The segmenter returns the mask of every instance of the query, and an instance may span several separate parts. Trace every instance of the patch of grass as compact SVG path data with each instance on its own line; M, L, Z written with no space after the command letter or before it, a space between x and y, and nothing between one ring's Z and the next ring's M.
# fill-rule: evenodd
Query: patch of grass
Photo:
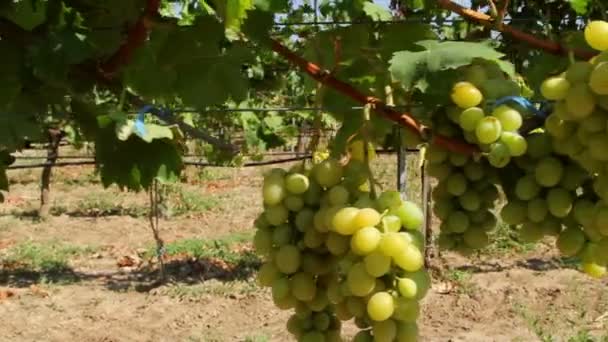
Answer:
M520 254L532 251L536 248L536 244L525 243L518 240L516 232L507 225L501 222L499 222L495 230L491 233L490 238L492 242L489 246L482 251L482 253L493 255L502 255L512 253Z
M470 295L474 293L476 289L475 284L471 280L473 275L471 271L454 269L446 272L445 276L444 274L445 279L455 284L459 293Z
M198 174L198 180L201 182L221 180L227 179L231 179L233 174L231 169L223 168L211 168L207 167L205 168L201 168Z
M55 204L51 210L52 215L60 215L65 213L69 215L78 216L104 216L113 215L137 217L142 217L148 215L150 209L146 206L138 206L134 205L124 206L121 203L117 204L117 198L116 194L107 192L94 192L89 194L84 198L77 202L75 209L71 210L65 206Z
M263 335L257 335L245 337L244 342L266 342L270 341L270 339L267 335L261 334Z
M172 298L178 298L181 300L196 300L206 295L212 295L226 297L234 296L235 294L244 295L250 294L259 290L259 288L254 281L230 281L226 282L214 280L208 280L202 283L193 285L182 285L182 284L168 288L165 293Z
M237 263L247 256L248 252L244 253L233 250L234 245L251 240L253 234L249 233L235 233L219 239L208 240L198 239L185 239L174 241L165 245L165 253L170 256L183 254L198 258L219 258L227 262ZM156 248L151 248L146 255L150 256L154 255Z
M30 268L33 270L43 272L54 272L63 271L69 268L68 263L70 258L91 253L96 249L92 247L84 247L69 245L57 242L53 242L39 243L28 241L9 248L5 253L3 264L15 264L22 268Z
M203 194L197 191L191 191L183 188L180 184L166 186L164 189L163 200L162 206L164 211L164 216L169 217L174 216L178 216L190 213L201 213L217 207L221 202L215 197Z

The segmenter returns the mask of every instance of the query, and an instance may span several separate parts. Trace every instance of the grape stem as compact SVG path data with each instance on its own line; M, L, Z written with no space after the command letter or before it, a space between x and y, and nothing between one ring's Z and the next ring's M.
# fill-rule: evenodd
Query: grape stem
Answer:
M362 134L364 142L364 148L363 146L364 156L364 161L368 174L368 179L370 183L370 194L372 199L376 199L377 197L375 186L375 181L370 164L369 157L369 128L371 116L371 104L366 104L363 110L364 123L361 129Z
M462 6L450 0L437 0L438 5L444 9L460 15L466 19L476 22L479 24L512 36L514 38L527 44L553 54L559 55L563 55L569 51L573 51L577 58L588 60L593 57L597 53L587 50L573 49L571 50L554 41L546 40L504 24L497 27L492 17L486 14Z

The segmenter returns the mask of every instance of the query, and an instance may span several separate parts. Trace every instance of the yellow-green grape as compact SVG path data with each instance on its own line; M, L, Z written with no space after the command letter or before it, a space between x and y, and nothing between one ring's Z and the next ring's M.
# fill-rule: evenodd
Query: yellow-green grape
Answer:
M608 206L601 205L594 209L593 224L597 231L604 236L608 236Z
M580 224L584 226L589 226L593 224L594 217L595 213L595 206L593 202L587 199L578 199L574 202L573 209L573 214L576 221Z
M608 49L608 22L599 20L588 23L584 31L584 35L587 42L591 47L599 51L603 51Z
M373 338L370 331L366 330L361 330L363 331L359 331L355 336L354 335L353 342L373 342Z
M594 95L588 85L584 83L580 83L572 86L566 98L566 104L569 112L572 117L578 120L584 119L592 114L595 109L596 105L596 101Z
M554 236L559 236L559 235L562 231L562 222L558 219L554 217L549 215L541 224L543 229L545 233L545 235Z
M461 113L457 122L463 130L473 132L476 128L478 123L485 115L483 109L476 107L472 107L465 110Z
M355 219L360 209L352 207L347 207L341 209L336 212L331 221L331 225L333 228L333 230L343 235L353 235L360 227L355 226Z
M322 188L315 182L311 182L310 181L308 190L303 194L304 201L306 204L311 206L318 205L320 201Z
M464 77L465 80L473 84L478 87L482 85L488 78L488 74L483 66L474 64L476 65L471 65L465 68Z
M379 251L375 251L364 258L364 263L366 272L370 275L377 278L382 276L389 272L391 264L391 257L386 256Z
M319 331L324 331L328 329L330 325L331 321L330 315L324 312L319 312L314 314L313 319L313 328Z
M481 206L481 199L479 195L476 191L469 189L471 190L468 190L462 195L458 197L459 204L460 204L462 208L468 211L474 211L478 210Z
M418 301L413 299L408 299L403 297L399 297L394 300L395 307L393 317L395 319L402 322L410 322L415 323L420 313L420 307Z
M407 231L399 232L399 233L408 243L412 244L417 248L423 251L425 243L424 236L422 232L418 230L415 231Z
M383 235L378 247L380 252L389 257L393 257L402 251L407 246L407 242L398 233L394 232L388 232Z
M389 212L390 214L395 215L399 218L403 227L410 230L417 230L421 228L424 221L424 215L422 211L415 203L408 201L403 201L400 206L391 208Z
M312 170L312 174L319 185L326 188L330 188L335 185L339 183L342 177L343 173L342 167L338 161L333 159L326 159L320 163L315 165Z
M566 79L573 85L579 83L587 83L594 65L590 63L585 61L578 61L571 64L568 68L565 74Z
M585 244L586 239L584 233L580 229L576 228L568 228L560 233L556 241L556 245L561 254L567 257L573 256L579 253L583 248Z
M383 321L389 319L392 315L394 311L395 307L394 299L392 295L387 292L377 292L369 298L367 305L367 313L370 318L375 321Z
M439 200L434 203L433 208L433 213L441 220L445 221L449 215L454 209L454 205L452 201L450 200Z
M309 273L313 275L322 275L326 274L331 271L330 265L331 261L326 258L314 253L304 252L302 255L302 260L301 269L305 272Z
M506 105L501 105L494 109L491 115L495 117L500 121L502 129L505 131L517 131L521 127L522 123L522 118L520 113L516 110Z
M273 281L272 286L271 293L272 291L272 297L275 299L282 299L288 296L290 292L290 288L289 279L285 277L278 277Z
M588 149L591 157L599 161L608 161L608 136L605 134L598 134L591 136L588 142Z
M460 82L455 84L452 90L451 97L452 101L461 108L465 109L479 105L483 101L483 96L480 90L475 87L472 83L466 82Z
M278 246L281 246L287 244L291 241L293 235L293 231L291 227L287 224L283 224L275 228L273 232L273 243Z
M329 203L333 206L337 206L346 204L349 200L349 196L350 196L349 192L344 186L340 185L336 185L330 189L328 193Z
M375 278L367 273L365 267L364 263L358 263L353 265L349 271L347 277L347 281L348 287L352 294L356 296L362 297L367 295L371 293L375 286Z
M280 204L287 194L286 193L284 181L282 177L272 175L266 177L264 181L263 188L263 197L264 203L268 205L273 206Z
M286 208L290 211L294 212L298 212L303 209L304 205L304 201L303 201L302 197L294 195L290 195L285 198L284 203Z
M270 206L266 207L264 214L266 219L270 224L274 226L278 226L286 222L289 216L289 212L285 206L278 204L280 205Z
M385 191L380 194L380 195L377 200L378 205L381 211L387 209L395 207L400 205L402 202L400 194L398 191ZM446 153L446 157L447 159L447 155ZM430 147L429 150L431 149Z
M399 322L398 324L396 342L418 342L418 329L416 324L412 322Z
M472 181L474 182L482 179L485 173L482 164L475 162L470 162L465 165L463 170L465 175L467 179Z
M291 274L296 272L300 266L301 262L301 257L299 249L293 245L285 245L280 247L276 254L275 259L275 263L278 269L283 273L287 274Z
M320 312L325 310L329 304L329 301L325 292L326 291L320 291L318 290L315 296L311 301L307 302L307 304L312 311L316 312Z
M258 229L254 235L253 244L256 252L260 255L268 255L272 251L273 245L273 231L267 228L263 229Z
M398 288L401 295L407 298L414 298L419 300L425 297L431 287L431 279L429 274L426 270L422 269L416 272L409 272L402 275L400 280L406 279L404 280L412 281L415 285L415 291L406 291L407 293L415 295L413 297L409 297L404 294L401 288L400 282L398 284ZM412 289L412 286L406 282L404 285Z
M465 212L459 211L452 211L448 216L446 221L446 226L450 232L458 233L462 233L467 230L470 224L470 220L468 216Z
M509 132L503 132L499 141L506 145L511 156L516 157L524 155L527 149L527 142L524 137L517 133Z
M547 204L545 200L541 198L534 198L528 202L527 207L527 216L530 221L537 223L542 222L548 214L548 208Z
M453 173L448 177L446 181L447 189L448 193L454 196L459 196L465 193L467 189L467 181L465 176L461 173Z
M540 160L537 164L535 171L535 176L536 182L542 186L547 187L553 187L557 185L560 181L562 177L563 173L563 166L560 160L556 158L552 157L547 157Z
M521 227L519 231L519 237L522 242L527 243L534 243L539 241L545 236L545 231L541 225L537 223L529 222L525 222Z
M455 166L460 167L464 166L468 161L469 159L468 155L455 153L449 156L450 163Z
M608 62L602 62L595 67L591 74L589 82L589 86L593 92L599 95L608 95Z
M289 310L293 308L297 305L297 300L292 295L288 293L285 297L281 298L277 298L273 297L273 302L277 308L281 309L282 310Z
M500 213L502 220L506 223L510 225L517 225L522 223L526 220L527 214L527 206L525 201L512 200L507 203L502 209Z
M554 216L559 218L563 218L567 216L570 212L573 204L573 200L571 194L566 190L562 188L551 188L547 194L547 201L549 212Z
M321 233L314 229L309 229L305 232L303 242L306 247L313 249L319 247L323 245L326 239L326 233Z
M357 317L363 317L365 314L366 309L366 305L362 298L354 297L351 296L346 299L346 305L348 309L352 316Z
M559 139L563 139L567 138L571 136L575 133L576 126L572 122L563 120L557 115L553 113L548 116L545 120L545 127L548 133L554 137ZM585 121L586 121L593 117L591 114Z
M267 287L271 286L276 279L280 277L280 272L276 266L271 262L265 262L260 268L257 275L257 280L258 284L262 286Z
M566 78L562 77L552 77L545 80L541 85L541 93L543 97L549 100L563 100L567 95L570 88L570 82Z
M351 159L358 161L365 161L365 151L364 147L365 143L363 140L358 139L349 144L348 148L350 155ZM372 144L368 142L368 152L367 150L368 156L368 161L371 161L376 158L375 150Z
M393 256L394 261L399 267L408 272L415 272L419 270L423 267L424 263L424 258L422 254L418 248L411 244L407 243L403 249Z
M296 336L303 334L304 330L302 326L302 320L296 315L292 315L288 320L286 324L287 331Z
M401 228L401 221L399 217L395 215L389 214L388 214L383 217L382 218L381 223L382 221L382 228L387 232L398 232Z
M366 255L370 253L376 249L379 245L382 238L382 235L379 230L374 227L364 227L356 232L352 237L350 241L350 245L353 252L358 255Z
M534 176L530 175L526 175L518 180L515 186L515 194L519 199L527 201L532 199L538 195L541 189L539 185L536 182Z
M375 342L393 342L397 336L397 325L395 321L389 319L379 322L374 322L372 325L373 336Z
M326 342L325 337L322 332L316 331L313 330L305 333L297 340L300 342Z
M371 227L375 226L379 224L381 220L381 216L375 209L371 208L364 208L360 209L354 219L354 223L357 227L361 228L366 227Z
M312 210L308 208L304 208L296 214L295 220L294 222L296 227L299 231L303 232L309 228L314 226L314 218L315 212Z
M505 143L498 141L500 142L494 143L491 147L490 152L488 155L488 161L493 167L498 168L502 168L506 166L511 160L511 155L510 151L508 147Z
M485 247L490 244L489 238L487 233L483 229L479 228L471 228L464 232L463 239L466 244L470 247L476 249L480 249Z
M533 133L528 135L526 139L528 143L527 155L534 159L539 159L550 155L552 151L552 147L551 138L547 134L541 133Z
M350 244L350 237L342 235L334 232L330 232L327 237L325 244L329 252L333 255L339 256L345 254L349 250Z
M490 144L498 140L502 132L502 126L500 121L495 117L489 116L485 117L479 121L475 130L476 136L478 140L481 144Z
M316 286L315 281L312 275L308 273L304 272L299 272L294 275L291 279L291 292L295 298L301 301L311 301L315 297L316 291Z
M285 186L288 192L295 194L302 194L306 192L309 188L310 184L308 177L302 174L297 173L293 173L286 176L285 181Z
M597 279L601 278L605 276L607 272L607 268L605 265L601 265L593 262L583 262L582 264L582 268L585 273L592 277Z

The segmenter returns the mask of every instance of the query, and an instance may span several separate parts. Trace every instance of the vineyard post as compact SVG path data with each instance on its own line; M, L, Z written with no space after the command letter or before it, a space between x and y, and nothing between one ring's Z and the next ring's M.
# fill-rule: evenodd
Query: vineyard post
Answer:
M47 218L49 214L51 205L50 192L50 186L52 170L53 166L56 162L58 157L58 151L61 140L63 136L61 130L54 128L49 128L48 133L49 145L47 151L47 155L46 162L41 174L41 184L40 205L38 213L38 218Z

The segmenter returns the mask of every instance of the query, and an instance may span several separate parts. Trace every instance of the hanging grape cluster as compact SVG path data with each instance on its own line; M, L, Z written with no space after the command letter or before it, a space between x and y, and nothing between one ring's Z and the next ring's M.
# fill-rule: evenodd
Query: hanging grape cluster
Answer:
M294 309L295 313L287 323L288 330L300 341L341 341L340 322L353 319L361 330L355 337L355 341L417 341L416 321L419 314L419 300L424 297L430 285L429 277L424 269L422 224L424 220L423 212L413 202L403 201L397 191L387 191L374 198L366 161L373 154L363 151L363 144L356 142L351 145L351 160L344 166L336 159L327 159L308 169L299 166L289 171L275 169L265 176L263 187L264 211L255 222L257 229L254 239L255 250L266 259L258 274L258 280L261 285L270 287L275 305L282 309Z

